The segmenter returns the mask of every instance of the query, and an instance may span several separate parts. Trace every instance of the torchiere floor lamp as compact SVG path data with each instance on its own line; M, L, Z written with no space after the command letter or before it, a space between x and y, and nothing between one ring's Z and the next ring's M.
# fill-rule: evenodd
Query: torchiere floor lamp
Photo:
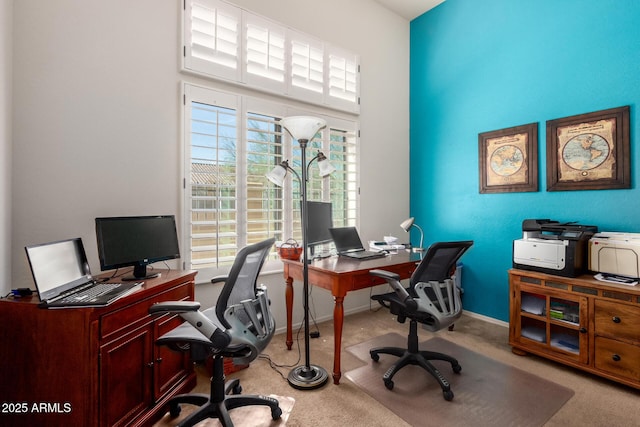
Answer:
M321 151L306 164L306 148L308 143L316 134L320 130L326 126L326 122L319 118L304 116L293 116L281 119L280 124L299 144L301 149L302 169L302 177L290 167L287 160L283 161L267 174L267 178L276 185L283 186L287 171L291 171L296 177L300 183L301 203L300 209L301 213L303 249L303 289L304 323L305 364L292 369L288 376L288 381L291 386L297 389L306 390L316 389L324 385L328 379L327 371L321 367L310 364L309 309L308 254L307 229L308 225L307 210L307 190L308 170L313 161L317 159L321 177L327 176L335 170Z

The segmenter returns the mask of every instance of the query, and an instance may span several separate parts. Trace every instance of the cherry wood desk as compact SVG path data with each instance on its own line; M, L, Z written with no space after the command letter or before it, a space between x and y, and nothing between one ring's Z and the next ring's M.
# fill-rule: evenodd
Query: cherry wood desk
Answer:
M420 254L414 254L407 250L381 258L361 261L344 257L335 256L311 262L309 266L309 284L321 288L331 291L335 302L333 315L334 321L334 357L333 376L334 384L338 385L341 377L341 346L344 317L343 301L348 292L367 288L386 283L383 279L370 275L369 271L373 269L382 269L399 274L402 279L409 278L420 260ZM287 324L286 343L288 350L291 350L293 342L292 336L293 280L303 280L303 266L302 262L283 259L286 284L285 294L287 314Z
M104 307L86 308L43 309L38 307L38 296L0 299L0 400L3 406L0 416L0 425L23 426L150 426L164 414L166 402L174 395L191 390L197 382L187 353L179 353L155 344L157 337L183 323L179 316L169 313L158 316L150 316L148 310L151 305L159 301L193 300L195 271L161 270L161 277L144 281L141 289Z

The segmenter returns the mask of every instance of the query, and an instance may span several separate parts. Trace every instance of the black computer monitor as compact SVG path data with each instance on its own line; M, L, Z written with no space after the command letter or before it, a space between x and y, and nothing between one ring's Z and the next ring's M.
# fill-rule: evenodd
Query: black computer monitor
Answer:
M157 216L105 217L95 219L98 250L101 270L107 270L129 266L134 266L133 276L122 278L126 280L138 280L156 277L160 274L147 274L147 265L160 261L179 258L180 255L175 220L173 215Z
M307 216L308 220L307 235L308 244L312 249L316 245L331 242L332 238L329 229L333 227L332 214L332 204L329 202L307 201Z

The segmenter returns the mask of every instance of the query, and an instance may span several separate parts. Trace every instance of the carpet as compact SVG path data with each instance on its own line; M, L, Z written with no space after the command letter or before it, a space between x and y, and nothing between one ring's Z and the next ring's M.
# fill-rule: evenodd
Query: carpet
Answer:
M400 370L393 378L395 384L393 390L387 390L381 377L398 358L394 356L381 354L379 362L372 361L368 351L372 348L382 346L406 347L406 338L396 333L390 333L345 349L368 364L347 372L345 376L364 391L410 424L416 426L541 426L573 396L573 390L514 367L502 363L441 338L436 337L420 343L420 349L441 352L455 357L463 368L460 374L454 374L449 363L440 361L432 362L450 383L455 396L452 401L445 401L440 387L435 379L419 366L407 366Z
M291 397L287 397L270 395L270 397L276 398L282 411L282 417L278 420L272 420L270 407L264 406L250 406L237 408L229 411L230 415L235 427L284 427L295 403L295 399ZM155 427L165 427L174 426L198 407L191 405L182 405L180 416L172 419L168 413L153 426ZM207 419L195 425L198 427L221 427L220 421L216 419Z

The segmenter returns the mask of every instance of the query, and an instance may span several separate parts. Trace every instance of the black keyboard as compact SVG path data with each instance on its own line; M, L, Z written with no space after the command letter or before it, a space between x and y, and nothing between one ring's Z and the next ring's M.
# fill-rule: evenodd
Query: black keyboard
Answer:
M79 292L68 296L59 301L63 303L75 302L82 301L90 301L98 297L114 290L120 287L122 283L101 283L95 285L84 291Z

